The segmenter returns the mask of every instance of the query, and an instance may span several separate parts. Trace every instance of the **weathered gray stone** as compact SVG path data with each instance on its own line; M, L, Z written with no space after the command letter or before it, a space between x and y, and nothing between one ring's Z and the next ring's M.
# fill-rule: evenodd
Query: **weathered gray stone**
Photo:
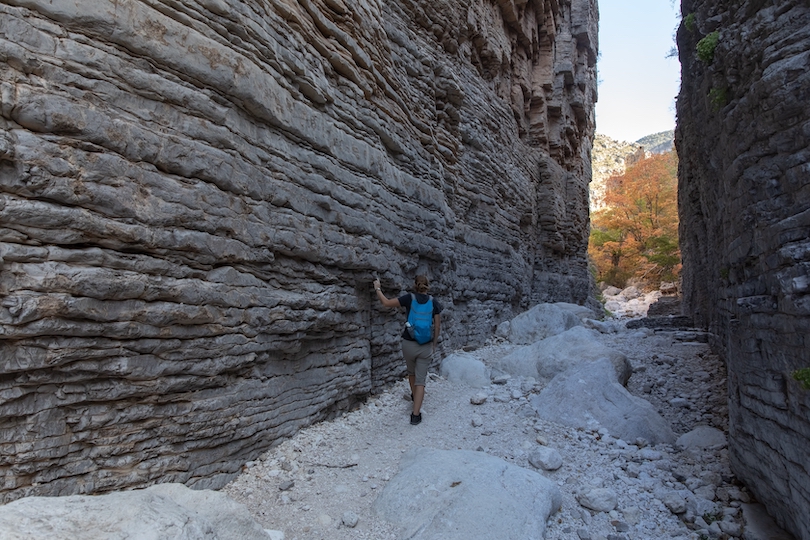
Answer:
M687 501L676 491L669 491L663 496L662 501L671 512L675 514L683 514L687 509Z
M608 488L595 488L588 489L578 495L577 499L580 504L586 508L599 512L609 512L617 507L618 501L618 497L615 491Z
M567 369L607 357L613 365L616 375L613 379L624 385L632 373L632 366L623 354L607 347L602 344L596 331L578 325L570 329L527 346L518 348L495 362L494 366L503 371L516 375L535 378L542 383L546 383Z
M442 359L440 370L440 375L450 381L464 384L474 388L482 388L490 385L490 376L486 367L483 362L474 356L468 353L454 353Z
M536 0L475 4L454 0L407 2L269 2L167 1L122 3L111 0L56 2L12 0L0 4L0 370L1 466L0 502L25 496L99 492L169 480L205 488L221 486L272 443L404 375L399 348L400 322L376 302L369 283L377 275L390 296L402 291L419 271L430 275L434 294L446 304L442 336L446 350L486 341L496 324L539 302L591 302L587 257L589 159L594 119L597 11L590 0Z
M779 527L772 517L768 513L766 508L761 504L741 504L744 526L744 540L795 540L794 537Z
M141 490L125 491L98 496L28 497L0 506L0 536L5 540L41 539L68 540L91 540L101 538L175 538L185 540L266 540L270 537L252 517L246 508L219 492L207 490L196 491L179 484L162 484Z
M678 437L675 445L683 449L698 449L719 446L724 446L728 443L725 434L721 431L715 428L708 426L699 426L693 430Z
M544 446L536 448L530 453L528 460L530 464L536 468L551 471L559 469L563 463L562 457L559 452L555 449Z
M348 511L343 514L342 520L342 524L350 528L356 527L359 521L359 518L355 512Z
M611 435L626 440L634 440L641 437L653 444L675 442L675 436L667 422L656 412L650 403L629 393L617 380L613 364L606 358L573 367L557 376L536 396L531 399L531 403L541 418L552 418L563 424L581 428L592 428L600 425L608 430Z
M718 522L718 524L722 532L732 537L737 538L742 537L742 528L741 524L737 523L733 518L728 518Z
M554 304L538 304L510 321L509 332L509 340L513 343L519 345L529 345L561 333L582 323L580 318L571 311Z
M481 452L424 449L410 451L403 455L399 472L385 487L373 504L374 511L400 528L400 537L419 539L466 540L472 538L496 538L520 540L542 540L547 519L561 507L561 495L556 485L538 473L516 466Z
M693 316L697 326L707 328L713 346L727 361L729 381L729 450L733 472L776 517L777 521L799 538L810 538L810 469L807 465L807 450L810 446L810 393L789 376L796 369L808 367L808 337L810 330L810 193L806 188L810 158L810 109L807 92L810 82L810 6L805 0L753 1L733 5L719 0L682 0L683 23L677 33L682 71L681 91L677 101L679 169L680 246L683 258L683 313ZM697 42L716 30L718 39L711 58L698 59Z

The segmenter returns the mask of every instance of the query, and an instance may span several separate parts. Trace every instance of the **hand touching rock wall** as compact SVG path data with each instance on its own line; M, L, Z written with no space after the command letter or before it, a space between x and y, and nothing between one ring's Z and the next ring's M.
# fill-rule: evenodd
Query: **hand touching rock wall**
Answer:
M393 295L410 284L416 271L430 274L434 294L445 302L444 349L485 341L496 324L537 301L589 302L587 193L595 95L596 5L588 0L393 2L326 0L70 1L6 0L0 6L0 196L0 501L31 494L89 493L170 480L206 488L220 486L269 445L402 375L398 338L400 323L372 302L371 278L378 276Z

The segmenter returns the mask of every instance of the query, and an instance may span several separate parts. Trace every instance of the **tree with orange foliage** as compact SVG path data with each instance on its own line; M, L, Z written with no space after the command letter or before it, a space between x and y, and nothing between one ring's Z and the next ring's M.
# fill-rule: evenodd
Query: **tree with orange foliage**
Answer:
M677 183L677 154L673 151L643 159L629 167L624 174L611 177L607 182L604 200L605 206L591 215L591 232L589 246L589 253L597 269L597 280L622 288L631 277L644 283L657 286L662 281L675 281L680 271L680 254L678 242Z

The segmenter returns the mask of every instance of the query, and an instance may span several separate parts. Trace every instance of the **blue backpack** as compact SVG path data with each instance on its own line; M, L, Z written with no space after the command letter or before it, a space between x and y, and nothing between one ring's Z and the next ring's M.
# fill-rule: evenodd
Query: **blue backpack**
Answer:
M432 340L433 306L433 299L431 295L425 304L419 304L415 296L412 292L411 294L411 303L408 318L408 323L412 325L414 339L420 344L425 344Z

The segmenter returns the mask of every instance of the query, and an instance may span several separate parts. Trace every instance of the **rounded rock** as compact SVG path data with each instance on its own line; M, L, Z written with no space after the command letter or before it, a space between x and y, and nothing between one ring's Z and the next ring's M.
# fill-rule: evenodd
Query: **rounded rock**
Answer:
M559 469L563 463L560 453L556 450L545 446L542 446L533 450L528 459L530 464L536 468L551 471Z
M350 528L356 527L359 521L359 517L355 512L348 511L343 514L342 523L346 526Z
M668 493L664 496L662 501L667 508L674 514L680 514L684 513L687 509L687 501L678 493L673 491Z
M617 507L618 501L618 496L614 491L607 488L594 488L579 495L578 502L584 507L599 512L609 512Z

